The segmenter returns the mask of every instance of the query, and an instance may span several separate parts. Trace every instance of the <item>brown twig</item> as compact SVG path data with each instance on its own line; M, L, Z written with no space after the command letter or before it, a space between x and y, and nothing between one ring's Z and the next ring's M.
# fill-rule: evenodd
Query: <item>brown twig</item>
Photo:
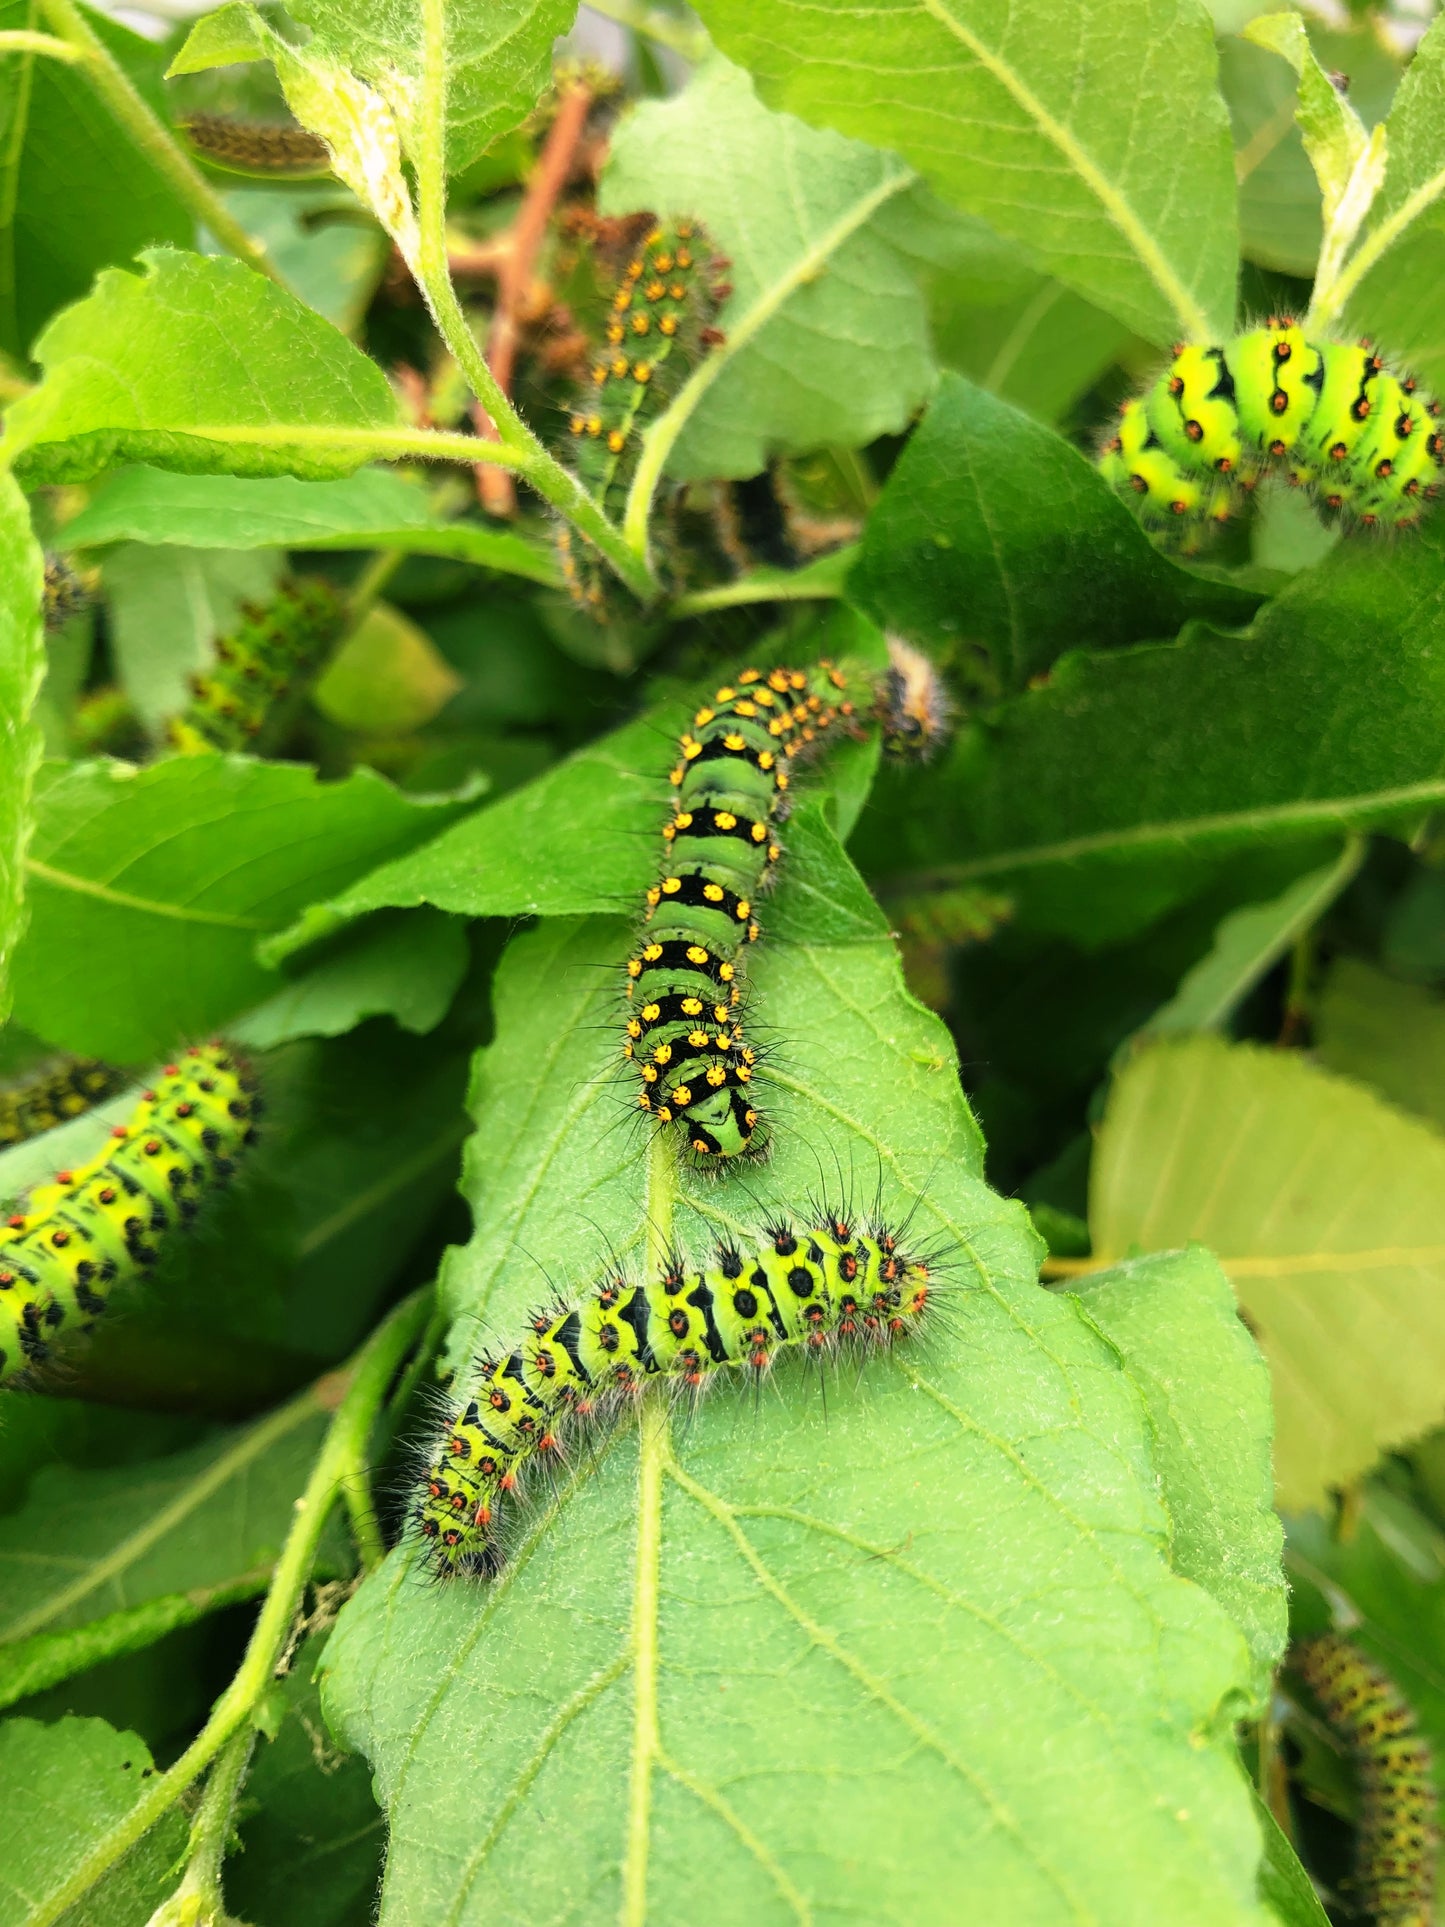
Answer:
M576 152L594 96L592 88L580 80L564 90L511 231L506 255L499 261L497 295L485 357L502 393L510 397L523 310L529 296L535 268L552 211L571 173ZM475 471L479 499L486 512L498 516L512 516L517 503L512 475L487 463L478 463ZM477 433L486 440L499 440L495 427L478 401L472 408Z

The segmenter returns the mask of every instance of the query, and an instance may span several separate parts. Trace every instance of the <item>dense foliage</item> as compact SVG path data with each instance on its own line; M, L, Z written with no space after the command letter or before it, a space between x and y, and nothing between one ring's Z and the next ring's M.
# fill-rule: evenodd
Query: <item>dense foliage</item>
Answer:
M0 7L0 964L0 1187L12 1216L0 1235L0 1927L806 1922L1429 1927L1445 1720L1445 512L1430 509L1445 358L1445 25L1361 4L1318 17L1201 0L809 0L611 1L577 25L567 0L242 0L152 40L70 0Z

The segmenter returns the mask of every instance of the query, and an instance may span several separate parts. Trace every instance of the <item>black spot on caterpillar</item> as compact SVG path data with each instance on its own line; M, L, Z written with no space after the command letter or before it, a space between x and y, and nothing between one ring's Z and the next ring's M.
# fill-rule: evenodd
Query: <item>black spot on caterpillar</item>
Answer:
M126 1080L123 1072L90 1057L64 1057L48 1059L25 1075L0 1087L0 1149L20 1143L88 1110L119 1090Z
M695 1396L726 1367L757 1380L785 1350L820 1359L834 1352L887 1346L916 1330L928 1304L935 1259L901 1250L902 1233L881 1223L859 1226L843 1215L823 1209L796 1224L772 1222L754 1247L720 1246L711 1265L693 1269L673 1253L655 1278L636 1284L614 1269L576 1301L559 1300L537 1311L514 1350L478 1358L453 1387L451 1408L411 1515L434 1574L493 1576L503 1562L504 1516L531 1465L558 1461L573 1435L605 1422L657 1378L682 1396Z
M755 1151L760 1119L750 1091L758 1058L742 1032L742 951L761 934L755 906L782 856L778 827L785 812L792 760L875 715L882 719L888 745L901 755L925 756L948 726L948 703L932 664L909 645L890 638L890 667L881 680L859 665L745 670L698 709L681 737L670 781L676 793L673 815L663 828L664 868L646 895L645 936L626 964L628 1006L623 1051L639 1075L638 1107L664 1124L682 1123L690 1152L704 1165Z
M86 1164L58 1174L53 1183L35 1188L25 1208L0 1226L0 1383L13 1382L47 1359L51 1337L65 1325L85 1329L104 1308L116 1283L151 1267L159 1253L159 1242L189 1224L209 1191L230 1177L243 1150L253 1141L258 1106L249 1072L229 1048L213 1044L187 1050L177 1062L167 1066L126 1123L115 1127L107 1144Z
M214 165L237 172L270 175L322 175L330 172L330 155L320 137L297 125L232 119L198 112L183 119L178 126L194 150Z
M1273 471L1313 493L1324 507L1368 527L1412 527L1439 488L1438 473L1445 461L1440 402L1408 375L1393 373L1369 341L1347 344L1309 336L1290 319L1273 318L1221 345L1179 345L1168 368L1145 394L1124 404L1118 428L1100 453L1100 469L1117 490L1131 499L1146 526L1176 526L1188 540L1227 517L1262 476Z
M611 520L620 520L640 450L643 429L665 409L708 348L724 339L713 321L732 289L718 278L730 264L712 255L705 231L696 222L678 220L652 227L622 273L604 333L591 364L589 386L569 416L569 435L578 474ZM599 620L607 619L611 577L593 548L565 525L558 525L557 544L564 580L575 602Z
M284 723L289 703L315 675L346 626L348 600L324 578L300 578L284 586L268 605L248 605L236 630L215 642L215 664L191 678L193 701L167 728L172 746L184 755L214 750L255 749L266 732Z
M1352 1898L1376 1927L1432 1927L1436 1861L1439 1842L1438 1807L1430 1750L1417 1731L1414 1712L1388 1673L1342 1636L1326 1634L1301 1641L1291 1649L1289 1665L1312 1691L1327 1724L1348 1751L1357 1773L1360 1807Z

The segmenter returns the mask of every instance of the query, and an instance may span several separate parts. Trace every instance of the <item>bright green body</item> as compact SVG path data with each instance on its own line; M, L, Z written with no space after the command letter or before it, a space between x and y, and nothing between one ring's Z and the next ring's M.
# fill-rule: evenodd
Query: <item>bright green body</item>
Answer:
M567 1432L604 1416L655 1377L693 1395L722 1367L762 1374L781 1351L793 1348L818 1356L838 1347L887 1344L915 1329L929 1296L929 1265L900 1253L898 1236L882 1225L860 1229L829 1213L817 1224L769 1226L765 1242L745 1252L724 1246L706 1269L671 1262L662 1277L638 1285L611 1275L575 1304L561 1304L539 1311L515 1350L479 1360L456 1389L456 1404L430 1465L414 1515L436 1573L492 1575L503 1561L499 1535L506 1500L532 1461L554 1459L565 1448Z
M211 1045L191 1050L165 1070L128 1121L91 1160L32 1192L25 1212L14 1214L0 1232L0 1384L17 1378L47 1357L49 1337L69 1323L84 1327L103 1310L116 1281L149 1267L158 1258L158 1240L189 1223L209 1189L226 1179L254 1133L255 1103L247 1076L224 1046Z
M1120 492L1130 497L1146 526L1175 526L1190 540L1208 522L1224 520L1261 476L1273 470L1317 493L1325 508L1351 516L1366 526L1412 526L1438 488L1445 452L1440 403L1407 377L1393 375L1370 345L1320 341L1289 321L1272 321L1221 346L1184 345L1148 393L1125 404L1117 431L1100 455L1100 470Z

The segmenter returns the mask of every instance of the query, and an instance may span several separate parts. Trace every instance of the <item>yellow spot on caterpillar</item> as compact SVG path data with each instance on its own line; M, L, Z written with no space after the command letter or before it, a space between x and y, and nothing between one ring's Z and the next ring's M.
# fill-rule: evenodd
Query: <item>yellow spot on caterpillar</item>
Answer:
M663 894L674 895L681 889L681 879L675 876L668 876L661 881L661 890Z
M725 1004L716 1004L713 1008L713 1015L716 1022L725 1023L729 1015L729 1006Z
M617 355L610 364L612 374L620 378L626 375L628 367L628 362L625 355ZM618 340L621 336L621 330L618 330Z
M676 334L678 325L677 317L669 313L660 317L658 325L661 334L670 337Z
M734 705L734 713L740 717L753 718L758 714L756 704L750 701L740 701Z
M759 755L759 768L765 771L770 770L774 767L775 759L771 751L763 750Z
M728 732L723 739L724 747L729 751L735 753L743 751L746 746L744 736L739 732Z
M740 921L746 921L751 913L751 906L749 900L742 899L738 902L736 915Z
M697 739L688 734L684 734L680 741L680 747L685 760L694 760L701 752L703 746Z
M789 785L789 779L786 771L780 770L777 774L775 780L775 786L780 791L786 790Z
M680 302L684 300L686 295L685 286L681 283L674 283L668 291L671 299Z
M622 1045L622 1053L625 1059L631 1060L634 1054L633 1043L629 1040Z
M656 886L650 886L645 893L648 905L652 908L656 907L660 899L660 892Z
M718 974L719 980L725 983L731 983L735 975L735 970L733 964L724 962L719 967Z
M703 1007L701 999L694 997L685 997L680 1005L683 1014L690 1017L701 1014Z
M613 310L619 313L624 311L630 306L631 298L631 292L627 289L620 289L613 299Z
M715 883L705 883L703 893L704 897L708 902L719 903L723 900L724 892L721 886Z
M727 1072L724 1067L714 1065L710 1067L706 1073L706 1081L714 1090L726 1084Z
M671 1045L664 1043L655 1047L653 1053L653 1062L663 1067L671 1061L673 1053Z
M645 292L648 299L655 302L661 299L667 291L664 281L655 279L648 284Z
M736 697L737 691L730 686L723 686L716 691L715 701L720 704L733 701Z
M679 831L685 830L691 827L694 819L691 812L684 811L678 813L674 820L672 827Z
M626 433L620 429L614 429L609 434L607 440L609 449L613 454L621 453L626 444Z
M770 863L776 863L780 860L782 853L781 846L775 842L769 845L768 854L768 859Z
M669 782L674 786L680 786L683 779L684 771L681 765L675 767L669 773Z
M652 1064L646 1064L641 1067L641 1075L646 1083L653 1084L658 1080L658 1070Z
M671 271L674 264L672 254L660 250L654 257L654 266L659 274L666 275Z
M706 964L708 960L708 952L700 945L690 945L686 953L687 961L698 966Z
M627 1035L635 1040L640 1038L644 1027L643 1022L634 1017L628 1020L626 1026ZM657 1005L644 1006L644 1019L648 1022L654 1021L657 1011Z
M570 421L570 430L573 435L579 435L584 432L585 424L585 418L579 415L574 415Z
M645 361L638 361L632 368L633 379L643 385L649 381L652 373L652 365Z
M628 960L626 968L629 976L635 978L640 975L642 967L641 961L637 958L633 958Z
M595 415L586 420L586 430L587 434L594 437L600 435L602 424L600 417Z
M679 248L676 255L676 264L679 269L685 271L692 266L693 258L688 250ZM661 270L660 261L658 265ZM668 271L663 268L663 272Z
M669 1106L664 1105L658 1107L656 1114L661 1122L666 1123L673 1121L674 1113Z
M663 951L662 945L654 941L645 946L641 956L645 963L652 963L657 961L662 957Z
M694 720L695 726L704 726L714 719L715 711L705 706L696 713Z
M608 369L606 363L599 363L592 369L592 382L597 385L602 385L607 380Z
M614 322L608 325L606 332L607 340L615 345L623 340L624 330L620 323ZM619 372L625 372L626 363L624 359L623 369Z
M651 324L649 316L645 313L637 313L632 316L631 325L633 332L639 336L644 336L649 332Z
M720 830L730 831L736 827L737 819L733 813L723 810L717 810L715 814L715 824Z
M690 1047L697 1049L705 1047L708 1042L708 1034L702 1030L695 1029L688 1034L687 1041Z
M685 1085L679 1085L673 1089L669 1096L671 1102L679 1108L684 1108L692 1102L692 1091L690 1087Z
M639 1107L644 1110L651 1110L652 1106L652 1102L650 1094L645 1090L639 1094L638 1103Z
M741 1085L750 1081L752 1072L749 1064L745 1063L735 1068L734 1076Z

